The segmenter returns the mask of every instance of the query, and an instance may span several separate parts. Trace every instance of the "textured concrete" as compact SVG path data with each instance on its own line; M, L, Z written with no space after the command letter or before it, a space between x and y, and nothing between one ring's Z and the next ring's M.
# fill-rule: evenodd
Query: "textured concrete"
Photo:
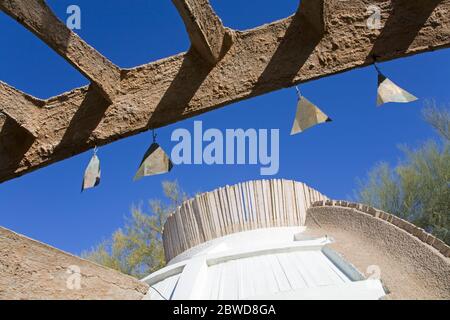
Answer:
M0 81L0 103L0 111L7 115L10 120L15 122L15 124L24 129L36 139L38 136L39 127L38 110L45 105L44 101L34 98L15 89Z
M394 225L389 215L361 205L342 202L345 206L337 205L332 201L327 201L326 205L320 204L309 209L306 223L308 234L315 236L329 235L337 241L331 247L341 254L345 259L353 264L364 274L369 277L377 267L381 272L381 280L390 293L386 298L391 299L450 299L450 260L432 246L426 243L424 233L411 233ZM362 207L371 213L362 212Z
M192 45L204 59L212 65L215 65L231 46L232 39L231 30L227 30L223 25L221 20L215 13L208 0L172 0L180 14L186 26Z
M0 300L36 299L112 299L141 300L148 290L148 285L133 278L84 260L22 236L0 227ZM80 289L76 290L77 278L80 278ZM76 274L68 272L70 267Z
M231 31L233 41L231 46L217 64L211 66L194 47L190 51L128 70L121 70L120 85L116 87L114 70L110 76L103 78L103 72L97 73L107 63L97 56L92 50L71 34L71 45L60 50L59 42L47 39L49 44L55 44L58 52L66 50L66 57L73 63L83 65L79 69L86 74L106 92L118 90L111 104L95 87L83 87L43 101L43 106L30 114L39 129L35 138L23 134L19 126L4 117L0 118L0 183L88 150L150 129L167 125L229 104L293 85L372 64L375 56L379 62L450 47L450 0L350 0L344 1L326 0L322 11L318 10L316 2L306 1L305 6L312 14L305 15L301 8L296 14L288 18L247 31ZM366 24L368 18L367 7L378 4L382 10L383 30L370 30ZM12 3L28 3L28 1L10 0L0 0L3 10L8 9L14 14L20 14L21 7L7 7ZM41 19L30 12L30 19ZM33 30L39 35L46 29ZM20 108L20 104L12 104L11 108ZM6 94L0 87L0 96ZM323 35L321 26L324 21ZM35 0L33 4L43 2Z

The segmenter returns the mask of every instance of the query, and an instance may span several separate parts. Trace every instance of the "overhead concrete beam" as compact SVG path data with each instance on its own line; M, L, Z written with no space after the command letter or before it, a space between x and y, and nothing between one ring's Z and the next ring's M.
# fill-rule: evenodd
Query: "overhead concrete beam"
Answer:
M191 41L192 45L205 60L210 64L215 65L225 53L232 43L231 34L223 25L221 20L215 13L208 0L172 0L184 22Z
M308 21L312 29L319 35L323 35L325 31L325 17L327 13L325 10L325 0L302 0L298 10L298 14Z
M380 62L450 47L450 0L382 0L375 2L380 6L382 30L368 28L367 21L370 15L367 10L374 0L357 0L335 1L325 0L324 5L325 32L322 36L313 37L306 31L311 22L303 18L300 11L288 18L247 31L233 31L233 44L215 66L208 64L200 53L193 49L187 52L131 69L121 71L121 87L111 105L93 87L83 87L45 101L39 120L39 137L33 140L20 136L15 126L0 123L0 181L8 180L99 146L152 129L168 125L239 101L312 80L370 65L374 62L374 57ZM89 56L91 49L70 46L72 53L81 56ZM0 0L2 4L20 3L18 0Z
M17 21L32 32L76 68L94 84L98 88L100 92L109 102L113 101L117 93L120 83L120 69L94 49L81 39L78 35L73 32L55 16L44 0L0 0L0 9Z
M38 138L39 122L39 108L45 105L44 101L38 99L28 95L0 81L0 113L5 114L8 118L12 120L20 127L24 129L35 138Z

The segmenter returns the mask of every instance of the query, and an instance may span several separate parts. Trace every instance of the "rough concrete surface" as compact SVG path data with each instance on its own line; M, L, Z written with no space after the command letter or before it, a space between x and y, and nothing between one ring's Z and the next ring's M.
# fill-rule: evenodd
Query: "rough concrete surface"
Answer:
M330 246L339 253L348 261L354 265L360 272L368 277L376 274L378 269L381 273L381 280L389 292L386 299L450 299L450 259L431 246L412 234L381 218L376 217L352 207L324 206L313 207L308 210L307 221L308 233L315 236L327 235L333 237L336 242Z
M191 41L192 45L206 61L213 65L217 63L229 47L231 44L231 36L229 30L226 29L220 19L215 13L208 0L172 0L184 22Z
M0 300L17 300L78 299L113 300L117 299L124 300L141 300L148 291L148 285L131 277L92 263L25 237L0 227ZM78 278L80 286L78 291Z
M50 14L42 6L43 0L0 0L0 8L13 16L25 17L18 21L28 27L91 79L93 86L80 88L49 99L41 100L28 115L32 120L14 119L14 114L0 115L0 183L88 150L150 129L167 125L229 104L293 85L372 64L374 60L384 61L450 47L450 0L349 0L345 1L325 0L322 8L313 0L303 1L297 13L291 17L247 31L230 30L232 45L215 65L208 63L194 46L187 52L131 69L120 69L120 84L115 83L115 67L97 55L93 49L71 34L64 39L49 38L44 31L52 29L54 19L49 19L49 24L42 24L41 18ZM0 113L6 99L9 109L20 108L23 100L31 97L16 91L18 104L4 96L14 91L0 89ZM378 5L381 9L382 30L368 28L367 20L370 16L369 5ZM42 15L27 12L23 9L34 4ZM28 129L33 135L26 133L17 123L23 123L22 127L36 126ZM194 5L192 13L201 21L202 11L197 13ZM203 30L208 33L209 23Z

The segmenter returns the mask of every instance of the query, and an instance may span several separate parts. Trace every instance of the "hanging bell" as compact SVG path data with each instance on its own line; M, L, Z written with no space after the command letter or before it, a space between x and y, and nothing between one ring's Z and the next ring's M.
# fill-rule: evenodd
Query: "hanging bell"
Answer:
M146 152L138 170L134 178L134 181L137 181L143 178L143 177L157 175L167 173L171 171L173 167L173 163L171 161L169 157L161 147L156 142L156 134L153 135L154 142Z
M331 122L333 120L329 117L315 105L308 100L304 97L299 95L299 100L297 108L297 111L292 130L290 135L294 135L303 132L308 129L316 125L327 122Z
M97 148L95 148L93 157L91 159L85 171L82 187L82 192L88 189L94 188L98 186L100 184L101 176L100 161L97 155Z
M407 103L412 102L418 100L418 98L403 89L397 85L381 73L381 72L375 63L375 67L378 73L378 87L377 106L380 106L386 103L391 103L389 102L398 103Z

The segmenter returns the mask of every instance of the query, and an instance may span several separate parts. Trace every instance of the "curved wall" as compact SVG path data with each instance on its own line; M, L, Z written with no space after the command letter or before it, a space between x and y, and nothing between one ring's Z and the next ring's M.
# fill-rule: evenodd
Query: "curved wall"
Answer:
M292 226L306 226L305 237L330 236L336 240L331 247L367 277L378 276L377 271L388 292L387 299L450 299L450 248L445 243L410 223L382 211L360 204L329 200L324 195L302 183L285 180L265 180L247 182L219 189L198 196L184 203L167 221L163 237L167 261L179 261L189 249L201 250L208 241L234 233L256 229Z
M358 268L366 277L381 275L381 280L390 293L386 298L395 299L450 299L450 248L443 242L410 223L382 211L363 205L341 201L333 201L329 200L316 202L308 211L306 226L311 236L331 235L336 241L330 246Z

